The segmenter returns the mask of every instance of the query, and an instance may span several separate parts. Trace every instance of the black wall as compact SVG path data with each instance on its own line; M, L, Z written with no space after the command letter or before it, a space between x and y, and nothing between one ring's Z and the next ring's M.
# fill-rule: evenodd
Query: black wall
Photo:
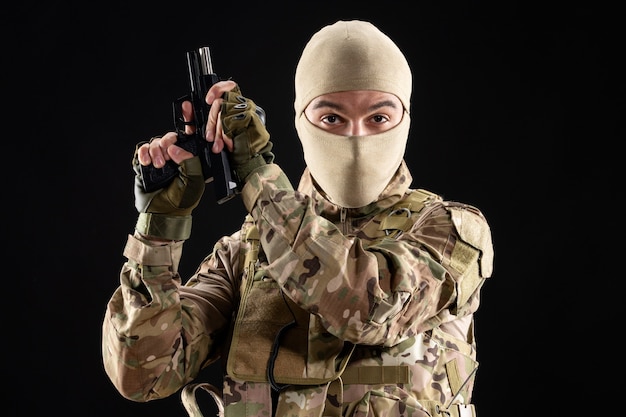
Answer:
M315 2L278 6L266 2L229 4L204 1L141 7L100 2L23 4L4 14L5 107L9 116L5 129L5 228L11 256L6 260L11 274L5 278L5 321L16 327L4 334L5 358L11 367L9 415L186 416L179 396L141 405L121 398L104 374L100 353L100 328L107 300L117 286L123 246L135 223L130 162L135 143L172 129L171 101L189 91L184 52L207 44L211 47L216 73L239 82L245 95L265 108L277 160L296 184L304 164L293 124L293 76L298 57L307 40L318 29L337 20L362 19L374 22L403 48L414 72L413 125L406 158L414 177L414 185L481 207L491 222L496 253L494 276L486 283L476 329L480 362L474 399L481 417L538 415L544 412L519 399L551 397L572 379L547 375L563 375L559 334L572 316L571 300L563 292L581 277L564 269L584 248L562 251L574 243L563 236L566 229L576 228L570 197L589 185L606 186L592 179L608 168L589 168L612 153L598 152L597 142L617 135L616 108L608 103L623 94L623 82L609 79L616 57L609 45L616 41L613 12L570 5L561 7L512 2L489 5L478 2L414 2L410 7L392 2L366 6L363 2ZM214 205L210 188L196 212L192 238L187 242L181 270L188 277L219 236L235 231L244 213L240 200Z

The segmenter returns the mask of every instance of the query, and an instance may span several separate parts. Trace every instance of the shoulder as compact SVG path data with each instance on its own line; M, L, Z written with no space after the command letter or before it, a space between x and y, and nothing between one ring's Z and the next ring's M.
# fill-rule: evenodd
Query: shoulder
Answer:
M413 232L418 235L418 239L429 242L429 246L441 248L440 255L445 258L449 257L450 263L464 269L478 261L482 277L489 277L492 273L494 255L491 228L483 212L474 205L446 199L441 195L422 189L414 189L407 195L407 199L420 201L424 204L421 215L417 220Z

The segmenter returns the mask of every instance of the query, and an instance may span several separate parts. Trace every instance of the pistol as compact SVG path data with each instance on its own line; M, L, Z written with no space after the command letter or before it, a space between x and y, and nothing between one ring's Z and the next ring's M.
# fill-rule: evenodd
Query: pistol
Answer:
M218 75L214 74L209 47L201 47L196 50L187 52L187 60L191 90L190 94L178 98L172 104L175 129L178 137L176 145L200 157L205 183L213 182L215 195L218 204L222 204L237 195L237 183L233 179L233 175L226 150L222 150L219 154L212 152L209 144L205 138L205 133L210 107L205 101L205 97L211 86L219 81ZM146 166L141 166L143 185L146 192L151 192L167 186L178 174L179 165L170 159L163 168L156 168L152 165ZM192 103L194 120L186 123L182 114L182 104L185 100ZM187 125L195 125L195 132L191 134L184 133Z

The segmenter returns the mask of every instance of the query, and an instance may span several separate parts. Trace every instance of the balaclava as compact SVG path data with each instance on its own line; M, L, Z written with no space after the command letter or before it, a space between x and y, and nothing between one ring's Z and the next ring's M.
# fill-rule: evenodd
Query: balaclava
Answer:
M404 156L410 123L409 111L412 82L411 70L405 57L392 40L368 21L340 21L325 27L313 35L305 47L296 69L295 80L295 125L303 147L304 159L312 176L332 202L346 208L362 207L376 200L396 172ZM375 90L394 94L399 98L405 109L402 121L395 127L385 132L369 136L349 137L328 133L309 122L304 113L306 106L315 98L324 94L351 90Z

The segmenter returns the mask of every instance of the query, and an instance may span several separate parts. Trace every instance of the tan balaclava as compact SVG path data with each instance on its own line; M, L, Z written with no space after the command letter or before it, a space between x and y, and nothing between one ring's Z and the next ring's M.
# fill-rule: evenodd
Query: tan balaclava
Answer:
M404 156L410 123L409 109L412 84L411 72L406 58L392 40L369 22L353 20L336 22L315 33L305 47L296 70L295 81L295 123L303 148L305 161L312 176L331 201L340 206L348 208L362 207L376 200L398 169ZM324 94L352 90L374 90L395 94L406 108L402 121L390 130L371 136L347 137L329 133L312 124L304 114L305 107L315 98Z

